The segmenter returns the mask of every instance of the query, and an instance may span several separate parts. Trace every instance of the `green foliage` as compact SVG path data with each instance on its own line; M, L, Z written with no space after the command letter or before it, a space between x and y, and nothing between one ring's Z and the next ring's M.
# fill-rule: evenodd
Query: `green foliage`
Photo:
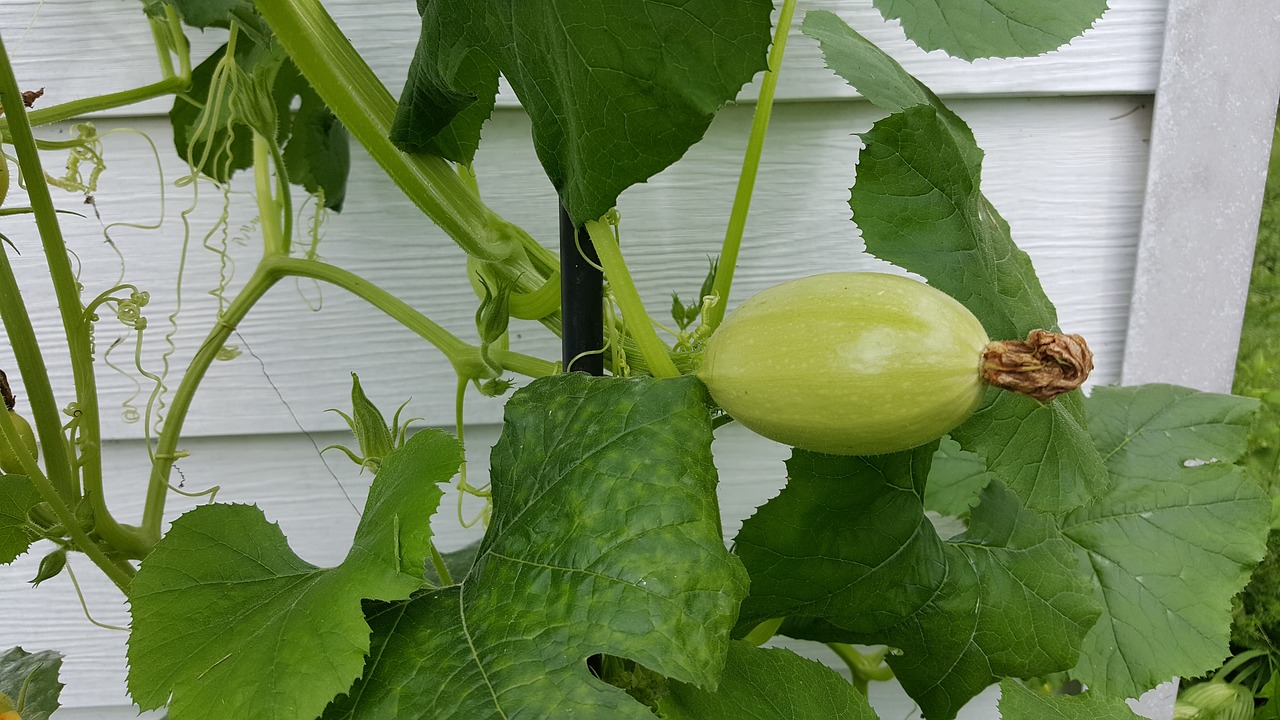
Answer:
M1262 402L1250 433L1246 464L1257 478L1276 495L1280 495L1280 414L1280 124L1273 136L1269 177L1264 193L1258 235L1239 349L1233 393L1259 398Z
M592 679L586 658L600 652L636 662L667 677L710 689L716 686L725 655L729 629L747 584L740 565L724 548L714 487L717 479L710 455L711 432L704 388L692 377L667 380L599 378L570 374L539 380L515 393L506 406L504 430L492 456L493 518L468 576L457 586L418 594L408 601L368 605L374 643L364 678L326 712L325 718L381 719L435 717L620 718L652 718L650 712L623 692Z
M277 44L242 33L237 36L233 58L226 58L228 45L223 45L193 69L191 89L176 98L170 114L176 152L202 174L224 184L236 172L253 165L252 139L255 131L271 138L282 151L282 158L290 182L300 185L309 193L323 197L325 207L338 211L343 207L350 161L347 132ZM298 107L296 115L291 109L296 100Z
M940 442L939 447L933 458L929 478L924 494L924 507L945 516L960 518L966 517L973 505L978 502L980 491L997 477L986 470L986 463L981 457L961 449L957 443L949 437L943 437Z
M1053 695L1033 690L1014 680L1006 680L1001 683L1001 699L999 705L1002 720L1140 720L1138 716L1119 698L1092 692L1076 695Z
M660 716L666 720L828 720L834 718L845 720L876 720L876 715L870 708L864 695L860 693L844 678L829 668L784 649L761 649L742 641L735 641L729 645L725 668L720 684L713 692L682 683L671 683L666 694L659 702Z
M1085 697L1053 697L1004 681L1004 718L1133 718L1121 702L1174 674L1205 671L1226 653L1229 599L1261 552L1269 507L1260 489L1231 464L1242 455L1251 402L1166 387L1075 393L1046 404L991 390L982 408L949 437L896 454L857 458L794 452L787 486L743 525L732 555L724 548L711 451L712 408L698 380L560 375L535 381L510 400L487 489L459 486L493 501L482 542L440 557L431 543L431 518L463 456L458 441L432 430L405 441L398 410L390 426L353 377L351 425L360 449L347 454L377 471L349 556L333 569L303 561L257 507L206 505L181 516L158 542L183 409L165 418L141 529L119 525L102 506L96 418L73 413L61 484L0 476L0 562L27 551L34 525L64 533L39 577L61 570L69 541L127 591L132 611L129 689L142 707L166 706L174 720L209 718L653 718L728 719L875 718L855 685L797 655L729 639L783 634L822 641L892 646L888 664L931 720L949 720L970 697L1001 678L1071 673L1092 688ZM770 0L636 0L616 3L419 0L421 37L398 108L315 0L143 0L166 65L187 46L167 21L175 14L194 28L230 28L230 43L197 67L171 113L178 152L220 183L255 163L267 256L200 348L171 408L186 408L211 355L269 286L291 274L328 282L357 294L435 344L466 379L485 379L481 392L501 395L512 383L486 372L555 373L555 364L510 351L505 335L509 316L559 323L554 256L481 202L474 173L439 160L471 163L502 73L529 112L538 156L575 222L605 215L623 190L673 164L703 135L715 112L765 65ZM849 203L870 253L919 275L966 305L998 340L1057 325L1056 312L1005 223L980 190L983 155L966 124L923 85L831 13L815 11L803 23L833 69L889 114L867 133ZM295 214L283 176L338 210L344 201L349 143L340 115L421 209L486 267L476 346L463 342L363 277L289 252ZM1103 0L876 0L916 42L967 57L1039 53L1062 44L1096 20ZM624 347L637 344L648 368L671 350L687 369L714 322L696 328L720 270L713 264L695 302L672 301L676 345L630 343L652 322L637 299L609 326L616 371L625 375ZM57 705L56 655L0 655L0 695L24 700L23 720L46 717ZM1274 568L1266 564L1239 602L1238 641L1273 645ZM78 279L56 234L44 238L55 287L80 311ZM7 326L26 310L4 291L14 285L0 255L0 302ZM967 519L967 530L944 541L924 509ZM607 261L614 292L634 289L616 250ZM28 178L37 146L9 132ZM1275 472L1280 430L1271 455L1252 455L1260 478ZM7 56L0 53L0 95L16 94ZM34 341L11 340L16 353L40 370ZM94 373L87 351L71 358L77 381ZM405 149L440 157L406 157L391 146L388 133ZM1280 408L1280 394L1250 389ZM32 205L43 226L55 216Z
M1194 676L1217 666L1228 651L1231 598L1246 584L1249 571L1263 556L1270 506L1264 491L1234 463L1245 451L1247 428L1257 401L1155 384L1138 388L1095 388L1089 403L1090 428L1114 481L1110 489L1090 505L1063 518L1063 533L1077 546L1104 613L1087 638L1073 676L1096 692L1117 696L1135 696L1174 675Z
M369 647L369 631L361 607L361 600L401 600L420 587L431 536L429 521L443 495L438 485L454 476L462 459L460 444L445 433L432 430L417 433L402 449L387 455L374 481L349 554L340 566L323 570L303 561L289 548L278 526L267 522L258 508L242 505L204 505L181 516L143 564L130 589L132 628L129 643L129 687L134 700L145 709L167 706L173 720L237 717L274 718L315 717L335 695L346 690L358 675Z
M419 3L423 26L391 137L407 151L432 153L468 165L478 145L480 127L491 111L499 72L508 80L532 120L534 144L542 165L576 225L602 216L613 207L620 192L670 166L703 136L716 111L764 66L773 4L768 0L696 0L675 5L657 0L641 0L602 7L573 0L515 3L488 0L441 0Z
M59 679L63 655L53 651L29 653L18 646L0 653L0 698L7 698L14 708L19 711L23 720L47 720L60 705L59 696L64 685Z
M27 551L33 539L27 525L28 513L42 500L34 485L27 477L19 475L0 475L0 564L8 564Z
M736 540L736 548L752 577L751 595L744 601L739 631L764 617L787 615L782 634L814 640L890 645L904 652L887 660L902 684L930 718L952 718L964 703L1002 676L1026 677L1067 669L1076 663L1080 641L1099 613L1078 571L1072 548L1061 536L1052 517L1023 507L1015 495L996 482L986 488L964 535L942 542L923 513L921 496L936 444L892 455L850 458L796 452L788 465L788 486L747 521Z
M810 13L803 30L820 40L827 63L874 103L894 113L865 133L850 204L869 253L926 277L930 284L956 298L978 317L991 338L1021 340L1032 328L1057 329L1056 311L1043 292L1027 255L1014 245L1008 225L979 190L982 154L967 126L894 61L830 13ZM1056 513L1083 505L1106 486L1107 475L1085 429L1081 395L1077 390L1046 405L1020 395L989 389L984 405L950 435L963 447L986 459L989 468L1033 508Z
M1011 57L1034 56L1057 49L1090 28L1108 6L1106 0L1057 0L1053 2L1026 3L1015 0L875 0L875 5L887 19L899 20L908 37L926 50L945 50L949 55L969 60L988 57Z

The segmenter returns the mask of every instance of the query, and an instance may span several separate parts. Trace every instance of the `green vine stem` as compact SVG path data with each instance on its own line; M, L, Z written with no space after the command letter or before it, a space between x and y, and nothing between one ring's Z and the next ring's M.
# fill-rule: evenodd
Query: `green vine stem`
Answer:
M784 0L780 13L768 61L768 69L764 76L756 106L746 152L713 286L713 293L719 300L709 310L705 321L709 330L714 330L724 318L759 166L785 49L795 10L796 0Z
M862 653L852 646L844 643L827 643L828 647L849 666L851 674L851 681L854 687L866 697L870 681L890 681L894 676L893 670L882 663L887 653L889 648L882 648L867 654Z
M438 550L434 542L429 542L429 548L433 566L441 580L442 586L450 586L454 584L450 573L443 557Z
M319 261L268 254L262 260L241 291L228 306L220 321L210 332L187 368L174 394L166 421L159 437L142 520L143 529L152 542L159 540L172 465L179 457L177 445L183 424L196 390L219 351L252 307L278 282L287 277L304 277L332 284L365 300L426 340L442 351L460 375L466 377L484 377L487 371L477 347L467 344L392 294L351 272ZM531 377L541 377L558 373L558 365L543 359L491 348L492 356L507 370Z
M501 230L504 222L485 206L446 160L428 155L407 155L394 146L388 136L397 103L317 0L294 0L290 2L258 3L257 9L313 88L400 188L429 217L469 254L486 261L510 261L521 247L515 236ZM541 284L544 276L535 274L533 265L526 260L523 267L510 267L517 277L528 274L519 290L531 291Z
M152 99L186 92L190 89L191 77L191 67L189 46L181 28L181 23L173 6L166 6L166 16L163 21L152 19L152 33L156 43L162 71L165 77L160 81L132 89L85 98L27 112L29 125L36 127L64 121L90 114L132 105ZM0 135L10 137L8 119L0 118ZM175 76L169 56L170 49L178 55L179 68Z
M680 374L671 358L669 349L659 338L623 258L611 226L597 220L587 222L585 226L601 261L608 282L622 311L628 332L632 335L653 377L675 377Z
M284 275L314 279L334 285L363 299L432 344L443 353L460 375L472 378L485 377L487 371L478 348L461 340L394 295L354 273L319 261L302 258L272 258L266 262ZM549 361L492 346L489 351L494 359L506 370L530 377L544 377L558 372L558 364Z
M3 284L11 295L0 302L8 334L28 393L53 487L66 504L73 505L80 497L82 482L97 517L97 531L105 541L125 552L140 550L141 538L136 531L117 522L106 508L102 483L101 435L89 322L84 316L79 291L48 186L39 180L45 176L7 50L0 40L0 96L9 124L8 131L24 176L31 179L27 188L54 289L68 348L80 418L81 436L78 459L73 463L62 433L57 403L35 337L6 257ZM74 471L77 466L82 474L78 482Z
M264 260L258 267L242 289L228 306L216 325L212 328L186 368L172 398L166 420L157 441L142 519L142 529L151 545L158 541L162 533L163 514L173 465L178 458L177 445L186 416L200 382L224 345L251 308L281 279L280 275L267 267Z
M468 254L505 272L515 292L530 293L537 291L560 265L556 254L537 243L525 230L501 217L485 205L469 183L460 177L451 164L436 156L403 154L388 138L397 103L318 0L292 0L288 2L260 2L255 7L320 97L402 191ZM559 312L540 318L539 322L556 334L561 334L561 317ZM643 355L635 367L644 370Z
M291 228L286 226L285 219L293 217L287 184L276 181L272 174L273 167L282 175L286 170L274 142L254 131L253 138L255 193L259 209L259 217L266 255L287 256L291 242Z
M75 547L88 557L126 594L134 572L131 566L119 564L107 556L103 549L90 539L73 512L58 494L32 457L19 450L18 455L24 471L44 500L52 509L68 535L75 542ZM0 434L11 447L23 448L18 430L8 412L0 412Z

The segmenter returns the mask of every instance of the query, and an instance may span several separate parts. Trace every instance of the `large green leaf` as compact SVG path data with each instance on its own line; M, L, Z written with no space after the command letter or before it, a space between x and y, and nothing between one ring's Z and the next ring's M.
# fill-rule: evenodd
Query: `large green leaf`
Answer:
M1015 246L1007 224L980 191L982 153L967 125L900 65L830 12L807 13L802 30L819 41L828 65L878 106L893 113L861 136L866 145L860 154L850 205L869 252L926 278L931 285L955 297L973 312L993 339L1020 340L1033 328L1057 329L1056 310L1045 295L1027 255ZM1034 509L1059 513L1084 504L1104 489L1108 476L1087 432L1080 393L1072 393L1047 404L992 389L978 413L950 434L962 447L983 457L990 468Z
M1078 695L1052 695L1032 690L1014 680L1007 680L1001 683L1001 699L999 705L1001 720L1140 720L1123 699L1105 696L1093 691Z
M660 700L660 709L665 720L871 720L876 720L877 716L867 703L866 697L847 680L828 667L801 657L787 649L761 649L743 641L735 641L730 645L726 665L719 687L713 692L682 683L671 683L667 695Z
M59 652L49 651L29 653L18 646L0 653L0 695L7 699L15 709L20 708L22 720L47 720L60 705L59 697L64 684L58 679L63 657Z
M0 565L7 564L28 551L33 539L27 528L28 513L41 499L39 493L28 477L19 475L0 475Z
M1078 547L1104 611L1102 618L1086 638L1080 663L1072 674L1095 691L1118 696L1135 696L1173 676L1195 676L1218 665L1227 654L1232 597L1247 583L1250 569L1264 556L1271 506L1264 491L1234 463L1245 451L1250 419L1258 401L1164 385L1132 388L1097 388L1088 402L1089 424L1115 482L1107 493L1092 504L1065 517L1062 530Z
M665 676L708 689L715 688L727 651L729 631L746 588L746 574L723 545L710 448L712 437L705 388L692 376L666 380L602 378L572 373L538 380L517 392L507 404L504 431L492 454L493 519L469 574L461 584L417 596L407 602L369 604L374 647L363 679L324 716L365 720L437 718L651 718L649 710L622 691L593 678L585 661L597 653L627 658Z
M181 516L143 563L130 589L132 631L129 641L129 688L136 703L146 710L167 704L172 720L243 718L314 718L358 677L368 651L370 631L360 604L363 599L395 600L405 598L424 583L422 570L430 547L430 520L443 494L437 484L452 478L463 458L457 440L439 431L426 429L385 458L374 481L349 554L339 567L317 569L294 554L277 525L268 523L256 506L207 504Z
M544 0L536 3L505 0L419 0L422 31L391 137L408 151L436 153L456 162L470 163L478 143L480 127L492 109L499 71L506 77L532 119L535 148L545 170L575 223L597 218L613 207L620 192L670 166L703 136L716 111L727 102L765 65L770 36L771 0Z
M1055 0L1051 2L1029 2L1025 0L875 0L874 4L887 19L900 21L907 36L926 51L942 50L955 57L971 60L979 58L1036 56L1059 48L1091 27L1107 8L1107 0Z
M1068 669L1077 662L1079 644L1099 613L1079 570L1072 546L1061 537L1053 516L1024 508L1016 496L996 481L985 487L965 534L942 543L923 516L921 494L936 445L890 455L862 458L811 455L798 450L788 466L790 480L781 493L745 522L734 547L751 574L751 594L745 602L737 633L766 617L786 617L781 633L805 639L891 645L904 651L888 660L902 684L931 720L947 720L972 697L1003 676L1033 676Z
M946 576L941 540L923 513L922 494L936 442L906 452L864 457L844 457L795 450L787 463L788 482L785 488L744 523L733 544L751 575L751 592L743 603L738 624L740 635L761 621L777 617L826 618L853 632L868 632L897 624L929 602Z

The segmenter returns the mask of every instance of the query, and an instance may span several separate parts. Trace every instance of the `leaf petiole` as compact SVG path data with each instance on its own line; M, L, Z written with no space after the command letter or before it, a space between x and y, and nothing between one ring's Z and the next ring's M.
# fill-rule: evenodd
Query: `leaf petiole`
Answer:
M784 0L781 10L768 60L768 69L764 76L756 106L751 131L735 197L713 284L713 295L719 300L708 308L704 322L713 331L723 320L736 266L759 165L783 58L797 0Z
M677 377L680 373L671 359L669 349L658 336L624 260L611 226L597 220L587 222L585 226L601 261L608 281L627 324L627 328L633 337L653 377Z

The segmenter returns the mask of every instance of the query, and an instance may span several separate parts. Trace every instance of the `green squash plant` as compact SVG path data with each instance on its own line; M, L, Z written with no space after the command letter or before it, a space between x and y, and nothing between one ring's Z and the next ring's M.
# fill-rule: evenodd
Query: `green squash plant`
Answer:
M53 544L38 581L87 559L119 587L130 607L128 692L142 709L165 708L172 720L391 718L875 718L864 696L868 680L896 677L930 720L947 720L985 687L1000 682L1005 719L1134 717L1123 701L1175 676L1197 676L1227 655L1231 602L1264 552L1270 508L1265 492L1237 466L1256 401L1168 386L1098 388L1086 399L1073 383L1035 399L975 378L992 364L985 342L1057 333L1055 309L979 183L983 156L965 122L888 56L829 11L807 11L800 29L820 44L827 66L886 114L864 133L849 204L869 253L927 279L890 304L789 303L771 327L798 327L810 342L770 342L768 328L725 314L739 248L795 1L747 0L418 0L422 36L397 103L316 0L143 0L165 79L134 90L29 110L0 46L1 132L17 175L0 214L0 309L40 448L30 453L18 414L1 412L0 562L11 562L38 540ZM354 294L439 349L466 388L509 398L487 489L466 483L460 437L386 421L355 384L349 422L358 440L349 457L375 473L348 556L334 568L306 563L258 507L211 502L165 517L185 417L206 371L265 292L287 278L308 278ZM151 289L75 276L60 230L41 150L72 151L77 162L94 163L92 128L58 142L36 138L39 127L92 112L171 95L175 151L209 183L252 176L263 254L181 374L153 439L144 513L136 526L119 520L105 502L93 332L112 315L140 337ZM721 254L694 302L673 301L671 330L643 306L616 240L618 194L676 162L705 132L717 110L762 75L746 160ZM302 200L341 211L352 139L464 253L477 298L477 344L462 340L375 283L316 257L311 229L294 222ZM480 199L483 169L471 165L503 76L530 117L534 147L581 242L590 239L607 279L602 376L561 372L561 363L510 349L508 319L535 320L557 335L578 307L562 307L559 256ZM1104 0L874 1L919 46L970 59L1048 53L1085 31L1104 12ZM780 493L757 509L727 549L722 538L711 439L735 414L767 435L779 417L794 448ZM8 255L38 238L62 320L75 395L56 395ZM0 656L0 710L34 720L57 708L57 653L13 649ZM431 529L447 482L488 502L484 540L458 553L439 553ZM875 328L858 337L892 339L893 361L815 360L851 326ZM761 647L775 635L826 643L848 662L853 681L784 649ZM1001 372L1087 373L1068 353L1004 361ZM226 34L226 45L193 63L186 35L193 27ZM929 364L934 337L956 336L943 370ZM961 519L961 534L941 537L925 511ZM845 412L856 436L878 432L875 446L837 441ZM919 293L945 294L946 312L897 312L927 306ZM940 404L894 415L898 397ZM1067 677L1088 688L1082 696L1052 693Z

